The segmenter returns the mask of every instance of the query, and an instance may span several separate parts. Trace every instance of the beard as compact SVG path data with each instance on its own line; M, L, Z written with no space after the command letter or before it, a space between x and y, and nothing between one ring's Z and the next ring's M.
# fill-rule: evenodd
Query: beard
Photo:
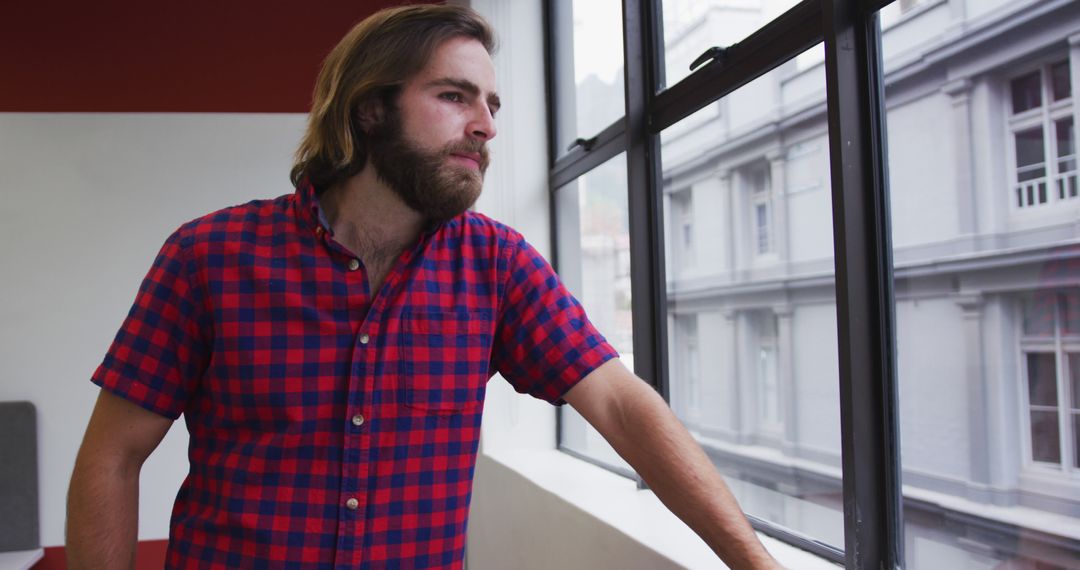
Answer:
M377 176L411 208L433 223L442 223L462 214L476 202L482 190L483 180L489 161L489 153L483 141L464 139L450 143L435 151L426 151L405 138L399 113L395 110L389 110L385 120L369 133L368 156ZM478 153L480 158L478 170L452 164L449 157L456 153Z

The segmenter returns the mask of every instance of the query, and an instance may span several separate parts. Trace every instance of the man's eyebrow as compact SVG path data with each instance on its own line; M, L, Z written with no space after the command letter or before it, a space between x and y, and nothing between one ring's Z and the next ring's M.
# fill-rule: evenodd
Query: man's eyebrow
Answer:
M446 77L433 80L427 84L429 87L446 86L462 90L474 97L480 94L480 88L470 80ZM497 110L501 107L501 100L497 93L492 92L487 97L487 104Z

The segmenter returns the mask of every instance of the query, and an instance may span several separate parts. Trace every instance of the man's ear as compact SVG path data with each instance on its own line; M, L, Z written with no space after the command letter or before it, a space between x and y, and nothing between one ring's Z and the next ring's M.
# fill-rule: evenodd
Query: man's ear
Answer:
M385 119L386 111L383 102L377 97L372 97L364 101L359 104L356 111L359 124L361 128L365 133L369 132L374 127L382 123Z

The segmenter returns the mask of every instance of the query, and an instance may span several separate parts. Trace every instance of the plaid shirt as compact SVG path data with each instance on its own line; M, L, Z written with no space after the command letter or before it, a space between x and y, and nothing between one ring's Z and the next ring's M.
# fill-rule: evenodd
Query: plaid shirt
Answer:
M518 391L555 403L578 381L615 354L541 256L518 233L479 214L467 213L422 235L415 247L403 253L377 293L370 292L363 264L329 235L311 185L304 184L292 195L231 207L186 224L165 241L93 383L169 419L184 415L190 435L190 471L177 496L171 522L167 567L223 567L455 568L461 565L486 381L497 371Z

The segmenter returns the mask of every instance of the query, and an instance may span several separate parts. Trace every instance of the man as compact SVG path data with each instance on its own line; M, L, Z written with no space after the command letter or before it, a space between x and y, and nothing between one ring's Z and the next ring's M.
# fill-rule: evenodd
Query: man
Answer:
M486 381L498 371L519 391L559 404L569 401L641 473L661 499L733 567L774 567L711 463L654 391L625 368L542 258L515 231L467 209L479 196L499 105L492 62L493 38L486 22L468 9L444 6L415 6L383 11L358 24L329 55L318 78L309 124L292 173L296 194L228 208L184 225L167 240L141 288L134 306L93 380L102 388L76 463L69 494L68 559L73 568L132 567L136 537L139 469L174 420L183 414L190 434L190 472L178 495L171 522L167 567L460 567Z

